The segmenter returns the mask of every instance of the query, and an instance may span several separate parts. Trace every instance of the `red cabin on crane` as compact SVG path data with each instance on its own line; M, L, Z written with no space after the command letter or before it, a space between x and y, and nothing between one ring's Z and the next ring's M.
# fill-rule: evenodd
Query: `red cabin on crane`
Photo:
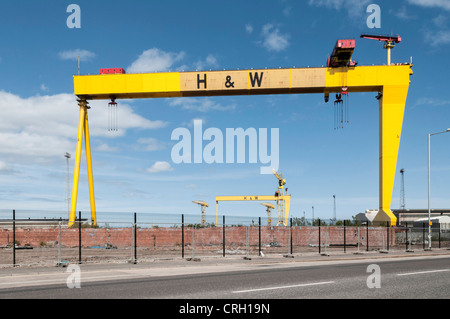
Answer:
M351 58L355 48L355 39L347 39L345 40L337 40L336 44L333 50L331 55L328 59L327 66L329 67L356 66L356 62L351 60Z

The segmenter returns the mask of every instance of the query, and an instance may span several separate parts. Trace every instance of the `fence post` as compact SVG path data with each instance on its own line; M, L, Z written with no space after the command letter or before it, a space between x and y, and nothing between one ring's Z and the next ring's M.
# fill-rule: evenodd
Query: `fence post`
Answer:
M259 217L258 232L259 233L258 236L258 243L259 249L258 256L261 256L261 217Z
M369 221L367 221L366 224L366 250L368 253L369 249Z
M343 222L344 226L344 253L346 253L346 222L345 218Z
M318 219L319 224L318 228L319 234L319 254L321 254L321 230L320 223L320 219ZM314 221L313 219L313 223L314 225Z
M16 242L15 235L15 210L13 210L13 267L17 266L16 265L16 259L15 242Z
M192 259L193 261L195 257L196 241L196 224L194 224L192 228Z
M79 233L79 264L81 264L82 263L81 258L82 258L81 255L82 254L81 251L81 211L79 211L79 223L78 227Z
M390 227L388 223L387 225L387 251L389 251L390 233Z
M134 235L134 261L133 261L136 265L137 261L137 215L135 211L134 216L134 231L133 229Z
M422 239L423 243L423 248L425 251L425 223L423 223L423 235Z
M441 246L441 227L439 222L439 227L438 232L439 230L438 237L438 247L440 250Z
M181 224L182 230L182 258L184 258L184 245L185 247L184 240L184 214L182 214L182 226Z
M61 246L61 230L62 218L60 217L59 225L58 230L58 259L57 264L59 267L62 263L61 264L62 259Z
M292 231L292 216L290 219L290 253L292 256L293 252L293 246Z
M409 238L408 235L408 228L406 225L406 233L405 237L406 251L408 251Z
M223 217L223 223L222 227L223 231L223 239L222 237L223 243L223 257L225 257L225 214Z

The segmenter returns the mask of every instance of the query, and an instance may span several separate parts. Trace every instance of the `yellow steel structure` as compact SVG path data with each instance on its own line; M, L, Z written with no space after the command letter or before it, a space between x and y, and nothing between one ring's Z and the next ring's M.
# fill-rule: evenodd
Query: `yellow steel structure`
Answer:
M283 225L287 226L287 224L289 217L290 205L291 199L291 195L274 196L267 195L259 196L255 196L249 195L251 196L216 196L216 225L218 225L218 208L219 202L224 201L279 201L283 202L284 206L284 216L279 216L278 225Z
M85 139L85 147L87 163L88 176L90 199L92 225L97 225L95 202L94 189L93 175L90 143L88 121L88 115L87 110L89 109L88 102L84 99L78 100L80 109L77 142L75 164L75 169L73 183L71 202L71 208L69 220L69 227L72 227L75 221L76 215L76 206L77 200L79 179L83 134Z
M74 92L81 101L96 100L172 97L240 95L275 94L317 93L328 95L341 92L344 86L349 93L360 92L379 92L379 212L375 219L376 222L396 225L396 217L392 214L390 207L405 105L412 72L412 64L393 64L384 66L364 66L329 68L301 68L188 72L129 74L89 75L74 75ZM75 169L75 173L71 212L71 221L74 215L76 207L76 192L79 170ZM83 130L84 125L79 127L78 137ZM77 152L77 164L79 161L81 152ZM93 203L93 189L90 195ZM80 113L88 111L85 107ZM85 122L87 127L87 117Z
M206 223L206 208L209 207L209 204L203 201L193 201L193 203L198 204L200 207L201 205L201 225L205 225Z
M267 226L272 226L272 210L276 207L273 204L269 203L262 203L260 204L266 207L267 217Z
M278 225L282 224L287 225L287 219L289 214L285 217L284 218L285 209L284 202L282 199L281 201L277 201L278 207ZM282 173L279 173L272 169L273 173L278 180L278 194L282 197L285 195L285 191L284 186L286 184L286 180L283 177Z

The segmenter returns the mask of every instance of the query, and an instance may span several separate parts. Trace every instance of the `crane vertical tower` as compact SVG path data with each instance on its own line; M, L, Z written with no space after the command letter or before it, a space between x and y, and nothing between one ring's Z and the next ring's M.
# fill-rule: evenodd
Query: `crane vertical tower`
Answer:
M286 225L287 221L285 219L285 209L284 200L281 199L283 199L285 195L285 191L284 186L286 184L286 180L283 177L282 173L276 172L273 168L273 173L278 180L278 189L275 196L280 198L280 200L277 200L278 208L278 224L276 225L282 225L280 224Z
M201 208L201 225L205 225L206 223L206 208L209 207L209 204L203 201L193 201L193 203L198 204Z
M267 226L272 227L272 210L273 210L275 206L273 204L269 203L262 203L260 204L266 207L267 217Z

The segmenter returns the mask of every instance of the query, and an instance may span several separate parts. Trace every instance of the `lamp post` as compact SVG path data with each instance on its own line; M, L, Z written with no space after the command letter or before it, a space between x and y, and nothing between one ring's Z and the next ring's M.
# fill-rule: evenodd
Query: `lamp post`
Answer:
M336 195L333 195L333 217L335 224L336 222L336 217L337 219L336 212Z
M428 134L428 250L431 250L431 218L430 197L430 190L431 186L430 175L431 168L429 167L431 166L430 161L431 156L430 155L430 140L431 136L450 132L450 128L449 128L445 131L444 131L436 133Z

